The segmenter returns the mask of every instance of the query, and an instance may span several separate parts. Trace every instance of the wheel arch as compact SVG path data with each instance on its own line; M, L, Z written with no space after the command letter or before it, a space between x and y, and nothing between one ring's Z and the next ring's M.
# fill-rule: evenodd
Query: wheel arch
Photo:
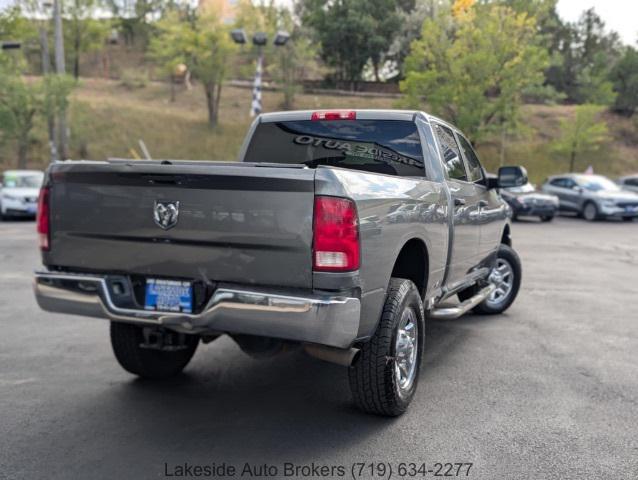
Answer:
M421 238L414 237L405 242L398 254L395 260L391 273L391 277L403 278L411 280L416 286L422 298L424 298L427 291L429 274L429 259L428 250L425 242Z
M507 223L504 228L501 237L501 244L504 244L510 247L512 246L511 231L511 227L509 223Z

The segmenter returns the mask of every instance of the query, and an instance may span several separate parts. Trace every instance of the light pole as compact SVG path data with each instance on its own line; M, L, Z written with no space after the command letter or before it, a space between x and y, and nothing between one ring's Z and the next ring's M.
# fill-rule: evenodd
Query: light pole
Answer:
M64 49L63 32L62 11L61 0L53 0L54 32L55 61L56 73L61 76L66 75L65 66ZM58 155L61 160L66 160L67 156L67 137L66 112L63 108L59 113L58 118L58 133L59 139L57 151Z
M263 47L267 45L268 41L268 37L266 33L262 32L258 32L253 35L252 40L253 44L257 47L258 54L257 59L256 70L253 84L252 97L250 116L253 117L261 113L262 109L262 84L263 62ZM235 43L242 45L247 43L247 38L243 29L236 29L231 32L231 37ZM280 30L276 35L273 44L277 47L285 45L291 36L288 33Z
M42 62L42 72L45 77L51 73L51 61L49 49L47 24L49 20L49 16L48 12L53 9L53 3L47 0L42 2L41 6L44 19L40 25L39 32L41 52ZM58 154L55 131L55 120L53 114L49 111L47 114L47 128L49 141L50 159L52 163L58 160Z

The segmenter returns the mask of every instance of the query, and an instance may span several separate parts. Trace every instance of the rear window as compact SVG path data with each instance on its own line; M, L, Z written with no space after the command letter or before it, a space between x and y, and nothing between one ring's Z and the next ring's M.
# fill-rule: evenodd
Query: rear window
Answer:
M269 122L258 125L247 150L244 162L255 162L301 164L314 168L320 165L332 166L400 176L425 176L422 148L416 126L413 122L394 120L344 120L312 121L301 121Z

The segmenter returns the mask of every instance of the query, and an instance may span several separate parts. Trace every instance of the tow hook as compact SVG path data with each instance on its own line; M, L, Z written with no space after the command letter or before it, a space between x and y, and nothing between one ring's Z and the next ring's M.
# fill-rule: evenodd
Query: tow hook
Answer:
M178 351L188 348L185 343L185 334L152 328L143 328L144 342L140 343L140 348L163 351Z

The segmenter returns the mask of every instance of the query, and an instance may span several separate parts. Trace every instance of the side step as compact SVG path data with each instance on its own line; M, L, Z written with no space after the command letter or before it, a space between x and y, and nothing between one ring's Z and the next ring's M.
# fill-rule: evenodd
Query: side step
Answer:
M431 310L427 315L431 318L445 320L455 319L458 318L472 309L490 296L495 289L495 285L488 285L479 291L477 294L457 305L436 307Z

